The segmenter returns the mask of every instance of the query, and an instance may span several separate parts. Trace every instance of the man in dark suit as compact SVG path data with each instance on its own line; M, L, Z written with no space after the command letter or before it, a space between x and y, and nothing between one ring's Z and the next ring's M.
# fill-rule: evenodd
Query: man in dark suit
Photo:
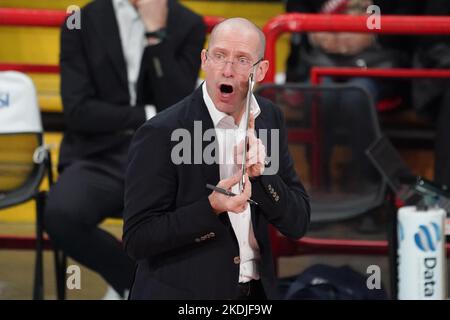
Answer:
M134 264L125 254L119 241L114 237L98 227L99 223L109 216L121 217L123 209L124 175L128 148L134 131L148 119L194 91L200 65L197 57L203 47L205 38L205 28L202 18L173 0L98 0L89 4L81 10L81 29L70 30L64 23L61 33L61 91L65 121L67 128L61 145L59 165L60 175L58 181L50 190L45 216L46 229L53 243L74 259L100 274L122 298L131 284Z
M232 18L220 23L212 32L208 50L203 50L201 58L206 80L194 93L149 121L138 130L131 145L125 183L124 244L126 251L138 264L131 295L132 299L272 299L278 298L269 235L269 223L290 238L299 238L305 234L309 222L310 210L308 197L294 170L293 161L288 150L286 132L281 111L268 100L251 96L250 110L250 128L248 132L247 173L243 190L238 186L245 128L244 114L249 76L253 69L255 81L259 82L264 78L269 62L263 59L265 42L263 33L249 21L241 18ZM238 195L228 196L206 188L206 184L212 184L232 191ZM262 139L263 130L269 138L264 146ZM250 197L259 204L250 206L247 201Z

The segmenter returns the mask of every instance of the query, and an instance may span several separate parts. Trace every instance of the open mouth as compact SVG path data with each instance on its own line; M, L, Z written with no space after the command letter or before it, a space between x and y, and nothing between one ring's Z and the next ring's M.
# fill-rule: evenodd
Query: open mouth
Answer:
M225 84L221 84L220 87L221 94L222 93L229 94L233 92L233 86Z

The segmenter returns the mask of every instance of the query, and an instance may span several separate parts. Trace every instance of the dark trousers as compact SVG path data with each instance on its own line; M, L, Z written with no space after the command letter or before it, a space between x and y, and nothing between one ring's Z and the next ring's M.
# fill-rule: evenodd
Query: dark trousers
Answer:
M267 298L265 294L264 289L260 280L252 280L249 282L243 283L239 283L238 286L238 293L237 300L267 300Z
M107 217L121 217L123 209L124 183L123 178L118 174L114 174L98 162L81 160L75 162L63 170L56 184L52 186L48 196L44 219L46 230L53 244L75 260L100 274L118 293L123 294L125 289L130 288L135 264L127 257L122 248L122 244L112 235L97 226Z

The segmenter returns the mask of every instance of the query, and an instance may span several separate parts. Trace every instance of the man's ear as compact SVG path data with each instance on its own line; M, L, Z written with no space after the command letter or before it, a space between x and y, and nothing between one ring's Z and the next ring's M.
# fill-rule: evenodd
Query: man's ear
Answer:
M267 60L263 60L258 64L257 71L255 77L255 81L257 82L261 82L264 78L267 72L269 65L269 61Z
M204 70L205 70L205 67L207 59L206 49L203 49L201 52L201 69Z

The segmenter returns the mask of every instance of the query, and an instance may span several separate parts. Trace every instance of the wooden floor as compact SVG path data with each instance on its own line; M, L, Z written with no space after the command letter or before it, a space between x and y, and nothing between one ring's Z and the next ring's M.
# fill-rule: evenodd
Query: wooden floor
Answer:
M0 300L27 300L32 299L34 260L35 256L33 251L27 250L0 250ZM68 259L68 266L73 265L79 266L81 270L81 289L77 289L67 290L67 299L72 300L94 300L101 299L104 295L107 289L107 284L99 275L70 259ZM51 251L45 251L44 256L44 295L45 299L52 300L56 299L55 279L53 255ZM34 223L24 222L17 223L13 222L4 222L0 224L0 234L12 234L26 236L33 236L35 228ZM103 227L117 237L121 237L121 225L109 225Z
M0 250L0 300L27 300L32 298L33 271L34 265L34 251L20 251ZM305 255L301 256L280 258L278 265L278 274L280 278L289 277L297 274L313 264L322 263L336 266L347 265L364 274L368 266L375 264L381 267L382 273L382 281L389 289L389 274L388 261L386 257L340 256ZM97 300L103 297L107 289L107 283L98 275L69 258L68 265L78 265L81 270L81 289L67 290L67 300ZM56 300L55 280L52 253L48 251L44 255L44 284L45 300ZM34 231L34 224L24 223L18 224L10 223L8 224L0 224L0 234L9 233L24 235L32 235ZM117 237L121 236L121 226L107 226L106 229ZM345 226L335 226L336 233L340 233Z

